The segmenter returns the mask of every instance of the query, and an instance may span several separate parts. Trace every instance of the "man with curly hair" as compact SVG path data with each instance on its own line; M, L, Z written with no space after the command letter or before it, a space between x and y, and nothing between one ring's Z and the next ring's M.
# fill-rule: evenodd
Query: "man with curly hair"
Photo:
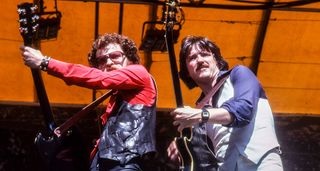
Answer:
M113 33L111 34L105 34L97 38L92 45L92 49L88 56L88 61L92 67L68 63L44 56L41 52L30 47L22 46L20 47L25 65L37 69L39 68L51 75L62 79L69 85L76 85L92 89L111 89L115 91L107 104L106 111L101 117L104 128L97 146L97 151L94 155L90 169L95 170L144 170L143 159L155 153L155 135L156 101L157 94L155 82L152 77L144 67L140 63L139 57L137 53L137 48L133 41L124 36Z

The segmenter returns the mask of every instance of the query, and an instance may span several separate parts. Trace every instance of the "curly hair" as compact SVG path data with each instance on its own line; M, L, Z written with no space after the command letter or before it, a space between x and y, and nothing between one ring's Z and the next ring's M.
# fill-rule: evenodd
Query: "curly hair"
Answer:
M198 36L194 36L188 35L190 36L185 37L182 41L179 57L180 57L179 63L180 61L180 70L179 75L180 77L187 86L190 89L198 86L194 80L190 77L187 67L186 62L186 58L188 57L193 46L196 46L200 48L200 50L210 52L214 54L213 56L217 62L217 65L220 70L228 70L229 67L227 62L225 61L221 55L219 47L213 42L208 39L209 38Z
M123 51L125 56L129 59L128 60L135 64L139 64L140 63L140 59L137 52L138 51L136 46L134 42L132 40L125 36L117 34L118 33L106 33L106 34L99 36L93 43L92 48L89 54L88 55L88 61L90 65L90 66L98 68L98 61L96 57L96 54L97 50L105 47L109 44L112 43L119 44Z

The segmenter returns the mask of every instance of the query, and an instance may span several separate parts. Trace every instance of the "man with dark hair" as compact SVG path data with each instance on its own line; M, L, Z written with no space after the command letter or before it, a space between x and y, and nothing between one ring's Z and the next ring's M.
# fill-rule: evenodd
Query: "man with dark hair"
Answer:
M230 75L223 84L217 93L212 96L204 108L200 109L188 107L184 107L178 108L171 112L174 119L174 125L178 126L178 131L182 131L182 129L205 123L210 146L212 147L216 157L219 171L271 171L283 171L281 162L279 145L275 132L273 116L268 100L262 87L256 77L247 67L238 65L230 71ZM218 46L211 41L204 37L196 36L187 36L182 42L180 53L180 75L182 80L191 88L198 86L202 91L197 103L205 97L215 85L221 77L227 73L228 66L227 62L223 60ZM169 157L173 160L178 159L178 151L175 143L171 143L167 151Z
M111 96L105 112L101 117L104 128L98 144L98 148L91 165L91 170L143 170L143 159L156 152L155 143L156 102L157 93L155 83L152 77L144 67L139 64L139 57L137 53L137 48L133 41L124 36L114 33L112 34L105 34L97 38L93 44L92 49L88 56L91 67L59 61L42 55L40 51L25 46L21 46L21 51L25 64L29 67L45 71L49 74L62 79L69 85L76 85L93 89L112 89L116 92Z

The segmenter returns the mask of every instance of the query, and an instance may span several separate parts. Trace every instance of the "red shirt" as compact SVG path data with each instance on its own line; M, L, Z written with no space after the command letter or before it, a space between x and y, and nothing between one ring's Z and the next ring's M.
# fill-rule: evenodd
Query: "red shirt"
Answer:
M101 118L103 119L103 125L105 122L107 117L111 112L115 104L115 95L118 94L122 99L131 104L142 104L148 106L152 106L156 99L156 89L151 76L148 72L142 65L136 64L129 65L125 67L120 69L107 72L102 71L98 69L78 64L72 64L60 61L53 59L51 59L48 66L48 74L58 77L62 79L69 85L75 85L92 89L109 89L118 90L110 99L107 105L106 112Z

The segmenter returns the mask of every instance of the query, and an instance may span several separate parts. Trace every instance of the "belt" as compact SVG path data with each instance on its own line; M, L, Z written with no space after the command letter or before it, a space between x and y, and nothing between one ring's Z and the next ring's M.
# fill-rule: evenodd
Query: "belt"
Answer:
M280 155L282 154L282 152L279 146L277 147L276 147L272 149L267 152L267 155L271 153L276 153Z
M281 152L279 145L278 147L273 148L268 151L263 155L258 163L259 165L265 157L272 153L275 153L281 155L282 154L282 150Z

